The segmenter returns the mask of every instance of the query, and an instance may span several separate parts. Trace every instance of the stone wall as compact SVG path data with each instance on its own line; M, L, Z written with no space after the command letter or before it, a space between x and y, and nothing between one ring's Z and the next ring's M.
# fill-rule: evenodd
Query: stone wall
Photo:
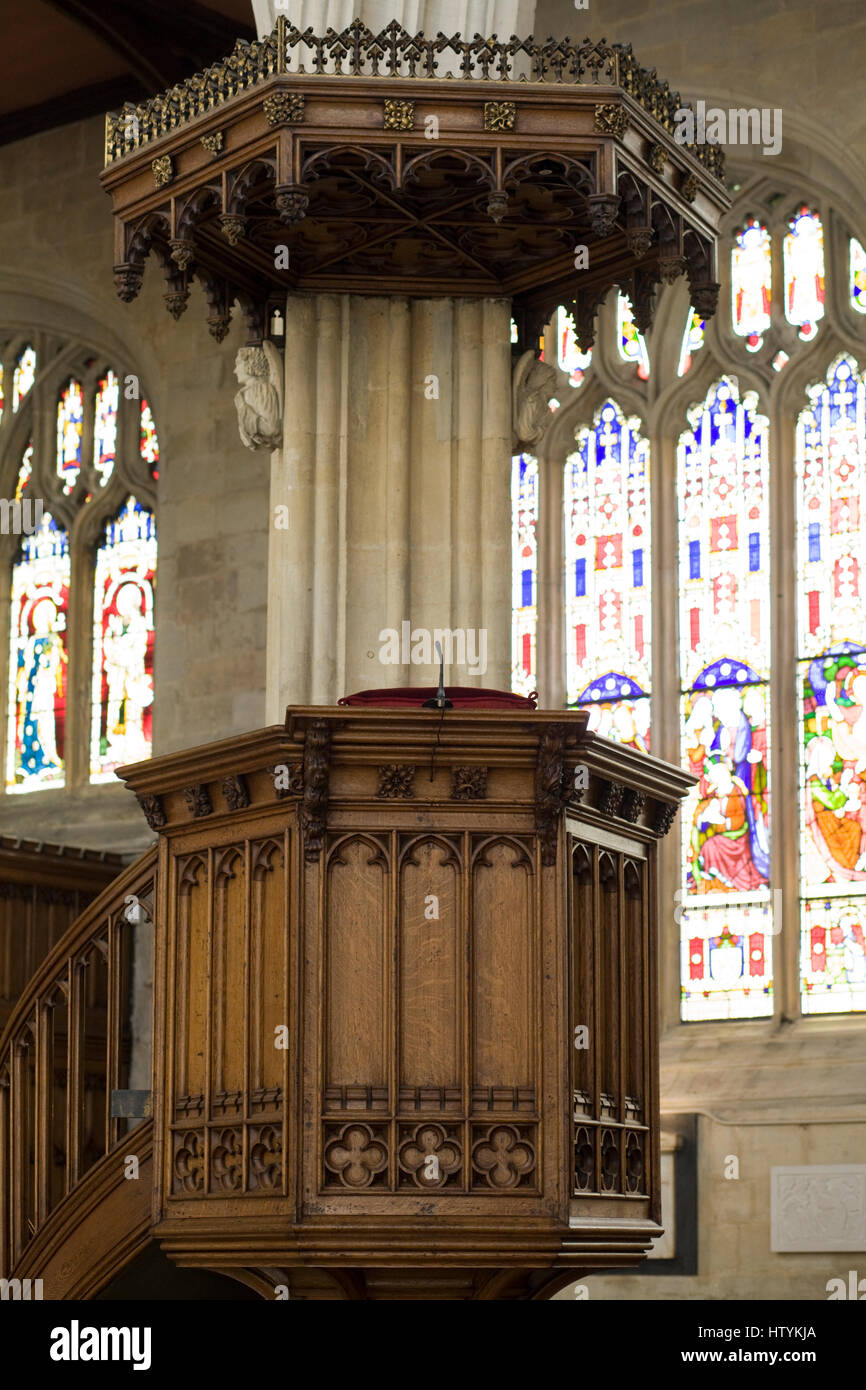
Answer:
M267 453L251 453L240 444L234 403L233 358L246 337L241 322L220 346L208 335L204 295L196 284L182 320L174 322L164 306L162 273L155 259L148 261L142 293L131 305L120 303L112 283L113 233L110 201L98 183L103 151L103 122L98 118L64 126L0 148L0 329L24 332L35 323L69 337L83 337L139 375L154 412L161 450L157 520L159 545L155 656L154 746L157 753L188 747L264 724L269 461ZM131 795L118 785L89 787L75 796L48 790L24 796L0 797L0 830L100 849L137 852L153 838Z

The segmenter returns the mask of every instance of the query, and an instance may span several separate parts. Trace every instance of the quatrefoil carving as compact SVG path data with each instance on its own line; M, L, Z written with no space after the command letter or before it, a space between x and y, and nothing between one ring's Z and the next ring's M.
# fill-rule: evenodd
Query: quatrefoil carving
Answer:
M473 1167L485 1176L483 1180L491 1187L498 1189L515 1188L535 1166L535 1154L532 1145L523 1141L520 1129L511 1125L499 1125L491 1128L483 1139L475 1144L473 1152Z
M422 1188L440 1188L446 1185L450 1176L461 1171L462 1157L460 1146L449 1138L443 1126L431 1123L418 1126L401 1144L398 1151L398 1159L401 1170L411 1176L415 1184Z
M185 1135L181 1146L175 1154L174 1163L175 1175L179 1186L183 1192L194 1193L202 1191L204 1184L204 1165L203 1142L201 1134L195 1131Z
M325 1166L343 1185L356 1189L370 1186L375 1176L387 1167L388 1154L384 1145L375 1139L369 1126L361 1124L352 1124L343 1128L339 1134L325 1146Z
M236 1191L240 1188L242 1176L242 1140L240 1131L236 1129L225 1129L220 1132L218 1144L213 1150L212 1161L212 1169L215 1180L224 1190Z

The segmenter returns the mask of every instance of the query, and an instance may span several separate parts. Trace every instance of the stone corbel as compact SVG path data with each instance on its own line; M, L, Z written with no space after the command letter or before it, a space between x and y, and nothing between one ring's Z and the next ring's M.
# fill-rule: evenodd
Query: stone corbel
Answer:
M244 445L251 450L280 448L282 441L283 391L282 361L278 350L266 339L260 347L244 347L238 351L234 370L241 387L235 396L240 437Z
M517 453L524 449L535 449L540 443L554 418L548 404L555 397L566 398L567 376L560 369L541 361L532 349L518 357L513 372L512 451Z

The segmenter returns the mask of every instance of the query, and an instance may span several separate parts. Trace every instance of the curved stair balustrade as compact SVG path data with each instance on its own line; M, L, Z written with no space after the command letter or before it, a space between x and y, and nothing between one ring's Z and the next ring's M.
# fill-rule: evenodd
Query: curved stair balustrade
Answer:
M71 1195L105 1156L118 1149L143 1117L120 1113L137 1109L128 1092L149 1093L151 1084L151 961L157 851L155 846L131 865L85 909L45 959L18 1000L0 1040L0 1267L3 1277L11 1277L29 1258L34 1242L61 1205L69 1222ZM126 1102L112 1106L112 1093L127 1092Z

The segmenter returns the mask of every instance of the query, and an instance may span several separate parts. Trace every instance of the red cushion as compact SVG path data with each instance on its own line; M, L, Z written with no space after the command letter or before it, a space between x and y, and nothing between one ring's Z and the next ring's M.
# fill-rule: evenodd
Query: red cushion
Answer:
M372 706L386 708L421 708L426 700L436 699L439 687L405 687L361 691L339 699L340 706ZM537 693L525 697L506 691L464 687L445 687L445 694L455 708L469 708L486 709L505 708L536 709Z

